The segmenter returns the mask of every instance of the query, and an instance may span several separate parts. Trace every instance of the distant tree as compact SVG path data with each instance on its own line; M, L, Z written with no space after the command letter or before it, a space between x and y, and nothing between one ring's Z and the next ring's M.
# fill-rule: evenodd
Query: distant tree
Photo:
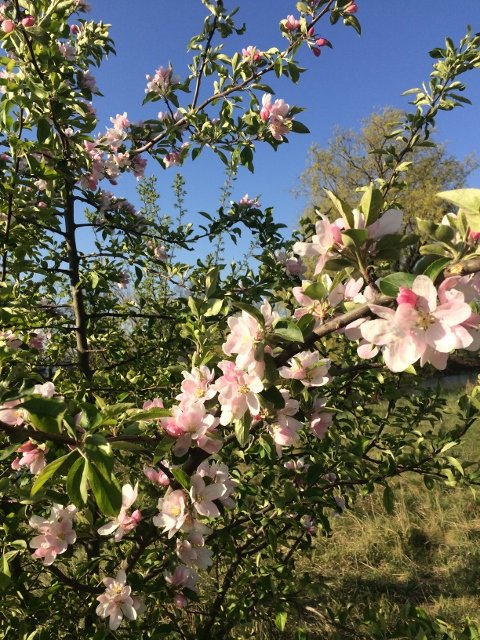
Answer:
M340 198L351 201L355 190L376 181L380 187L388 184L392 174L392 157L390 150L393 145L397 151L405 144L395 138L397 125L405 120L406 115L402 110L386 107L362 121L361 130L335 128L332 136L325 147L315 144L310 147L308 165L301 177L300 193L310 198L305 214L310 218L316 209L327 214L333 204L325 193L324 188L334 191ZM401 181L395 180L389 187L389 200L395 200L404 212L406 225L412 227L416 217L438 221L449 209L448 204L435 197L436 192L463 187L468 176L478 165L478 160L473 154L461 160L448 153L445 146L429 141L427 146L415 149L406 159Z

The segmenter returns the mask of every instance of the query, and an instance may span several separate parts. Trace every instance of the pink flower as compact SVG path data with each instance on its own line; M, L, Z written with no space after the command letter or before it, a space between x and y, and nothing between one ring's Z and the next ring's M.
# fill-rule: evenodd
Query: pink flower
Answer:
M250 46L242 49L242 57L250 62L256 62L261 58L261 54L257 49L255 46Z
M212 385L214 376L214 372L204 365L200 365L202 366L193 368L191 372L185 371L182 372L184 379L181 385L182 393L176 396L177 400L188 403L193 402L205 402L214 398L217 392Z
M221 483L206 484L204 478L198 474L194 474L191 479L190 497L193 505L197 512L201 515L209 517L216 517L220 516L220 512L214 501L222 497L226 492L226 487Z
M170 93L172 85L177 84L179 81L178 77L173 76L172 66L165 68L161 66L155 72L153 77L149 75L146 76L147 82L146 93L153 93L162 96L166 96Z
M117 542L121 541L125 533L128 533L136 528L142 517L140 511L136 510L129 516L128 511L137 498L138 492L137 484L134 489L129 483L122 487L122 505L118 516L113 520L100 527L97 532L101 535L109 535L115 531L114 541Z
M43 384L39 384L35 385L32 392L46 398L52 398L55 393L55 385L49 381Z
M153 524L158 527L163 527L163 533L168 532L168 538L172 537L180 530L186 519L188 514L185 493L180 489L168 492L164 498L160 498L158 502L158 508L160 513L153 518Z
M303 257L315 257L318 259L315 271L315 275L322 271L327 260L335 255L331 250L343 246L343 242L341 236L341 230L344 226L343 220L337 220L332 224L325 215L320 215L321 220L316 223L316 234L312 236L309 242L296 242L293 247L294 252Z
M257 209L260 205L259 199L258 197L254 198L250 198L247 192L238 202L238 205L247 208L253 207L257 207Z
M289 360L290 367L283 366L279 370L280 376L287 379L300 380L305 387L313 387L322 386L329 382L330 378L328 374L328 370L331 362L327 359L321 359L319 352L303 351Z
M32 557L42 559L45 566L51 565L54 561L57 555L64 553L70 545L76 541L76 534L72 527L72 520L77 510L72 504L65 508L60 505L54 504L49 518L45 519L38 516L33 516L29 521L30 526L38 531L40 535L35 536L30 542L30 546L35 550Z
M280 389L280 392L283 397L286 405L281 409L277 411L276 422L270 426L270 430L275 444L278 457L282 457L282 447L287 447L295 445L298 441L298 431L303 427L302 423L292 417L297 414L299 410L299 401L290 398L289 393L287 389Z
M334 289L331 290L328 296L328 301L331 306L336 306L345 301L350 301L356 303L361 303L365 302L365 297L360 293L364 285L364 281L361 277L356 280L353 278L349 278L346 283L337 285Z
M119 570L115 578L108 577L103 579L103 583L107 587L104 593L96 598L100 603L96 609L96 614L102 618L109 618L109 626L111 630L117 630L122 621L124 616L130 620L135 620L137 616L143 609L143 603L140 598L131 598L131 587L126 584L126 574L124 570Z
M172 416L160 420L163 427L168 434L178 439L174 449L176 455L180 456L185 454L191 446L193 441L202 449L209 440L208 433L214 430L218 424L218 418L206 411L204 403L188 399L180 404L172 408Z
M320 439L324 438L328 429L333 421L333 414L323 410L327 402L325 398L317 398L314 403L313 412L310 418L310 426L311 430L316 437Z
M153 467L145 467L144 472L145 476L152 482L159 485L164 486L168 486L170 482L168 476L164 472Z
M288 15L286 19L282 20L280 24L288 31L294 31L298 29L301 25L301 21L297 19L292 15Z
M196 591L196 583L199 578L198 574L190 568L184 565L178 565L174 570L173 574L168 571L164 572L166 582L175 588L186 588L193 591Z
M374 305L369 307L380 318L363 323L360 328L362 336L368 343L381 346L386 366L393 371L402 371L421 358L421 365L428 361L438 368L444 368L446 364L445 355L436 357L436 353L446 354L456 348L467 348L474 338L459 326L471 317L472 311L468 304L457 298L452 299L439 305L437 301L437 292L429 277L421 275L414 280L411 292L416 295L415 305L408 302L401 302L395 310ZM409 299L413 302L413 296L409 293ZM400 293L401 299L404 300L404 294Z
M220 420L220 424L226 425L235 420L241 419L248 410L252 416L256 416L260 411L260 402L257 395L263 388L263 384L261 378L254 372L246 371L237 367L236 364L230 361L222 361L217 365L222 371L224 375L217 379L215 386L219 394L218 399L222 409Z
M313 299L306 295L304 291L311 283L307 281L303 281L301 287L294 287L292 290L293 295L297 301L301 306L294 311L294 316L297 320L308 314L315 318L314 330L319 329L323 321L327 308L325 301Z
M399 233L402 227L403 221L403 213L397 209L390 209L385 212L372 224L367 227L369 237L373 239L378 239L384 236Z
M21 453L22 456L14 460L11 465L11 469L18 470L22 467L28 467L31 474L35 475L39 473L46 465L45 455L48 451L48 447L45 445L34 445L31 441L27 441L17 449L17 453Z
M24 420L23 415L23 410L20 408L16 409L16 407L22 403L22 400L18 399L4 402L0 407L0 421L5 423L11 426L17 426L23 424Z
M357 13L358 7L356 3L357 2L351 2L344 10L344 12L349 14L353 14Z
M316 41L317 46L322 47L330 44L328 40L327 39L323 37L319 37Z

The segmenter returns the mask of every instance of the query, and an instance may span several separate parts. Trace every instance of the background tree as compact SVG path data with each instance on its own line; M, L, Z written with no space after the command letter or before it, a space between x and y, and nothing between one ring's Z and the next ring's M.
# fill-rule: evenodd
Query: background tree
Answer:
M310 197L305 214L311 218L316 208L325 213L331 210L332 204L323 188L331 190L344 200L350 200L355 190L375 181L381 186L389 181L392 174L391 147L399 149L405 144L398 138L398 124L405 120L406 114L401 110L386 106L382 111L375 112L363 120L359 131L335 127L333 134L325 147L315 143L310 147L307 167L301 176L301 194ZM445 145L427 140L423 144L428 146L416 147L401 169L402 179L394 182L391 188L390 199L395 200L403 211L405 224L414 230L416 217L438 221L451 207L434 196L440 191L463 187L470 173L478 166L478 160L472 155L461 160L448 153Z

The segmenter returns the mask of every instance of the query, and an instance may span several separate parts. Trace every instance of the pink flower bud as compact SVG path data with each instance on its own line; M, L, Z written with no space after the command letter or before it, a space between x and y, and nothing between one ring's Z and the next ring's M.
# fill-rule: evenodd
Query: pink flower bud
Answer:
M186 608L187 604L187 599L183 594L179 593L174 596L173 601L174 606L180 609Z
M350 14L354 14L357 12L358 8L356 2L353 2L347 6L344 10L344 12Z
M315 57L319 57L321 55L321 51L320 49L316 47L312 47L312 49L311 50Z
M21 24L26 28L32 27L35 25L35 21L36 22L34 17L30 15L29 15L22 19Z
M312 27L311 26L308 30L307 34L309 37L313 37L314 33L314 28Z
M9 19L7 19L2 21L1 26L2 31L7 34L15 30L16 26L14 22Z
M325 38L321 37L316 40L316 44L320 47L321 47L325 46L329 44L329 41Z
M408 304L412 306L415 306L418 296L411 290L405 287L399 287L399 293L397 296L396 300L398 304Z
M70 32L72 35L76 35L79 33L80 29L80 28L78 25L74 24L70 26Z
M468 234L468 238L471 240L475 242L479 240L480 240L480 231L473 231L470 229Z

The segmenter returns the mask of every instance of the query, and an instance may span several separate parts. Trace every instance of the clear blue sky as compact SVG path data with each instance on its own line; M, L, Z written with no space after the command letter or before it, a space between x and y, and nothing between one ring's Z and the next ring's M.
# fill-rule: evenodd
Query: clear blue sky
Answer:
M306 109L299 118L310 128L311 135L290 135L290 144L282 145L277 152L261 144L257 154L255 175L242 169L232 197L237 199L247 192L251 195L261 195L262 206L274 206L278 218L293 229L304 203L290 195L305 165L308 149L312 142L326 143L335 125L354 128L375 109L390 105L406 108L408 99L400 94L427 79L431 68L430 49L442 45L447 34L457 41L464 35L467 23L480 32L480 0L357 0L363 31L362 37L340 23L333 27L327 22L318 24L318 32L332 41L334 50L325 49L317 60L306 47L298 55L299 62L308 68L297 87L287 80L274 84L277 96ZM135 4L128 0L91 0L93 18L112 24L111 33L117 45L117 56L109 59L95 75L105 97L94 100L103 126L108 123L109 116L126 111L131 120L153 117L162 106L159 102L142 109L146 74L171 62L177 75L186 76L189 58L186 53L186 45L191 35L199 31L206 11L199 0L144 0ZM272 46L282 47L285 42L278 31L278 21L292 13L296 14L294 0L241 0L237 3L226 0L226 6L241 6L239 15L247 24L247 33L236 41L226 45L229 52L250 44L262 49ZM447 143L449 152L461 157L473 152L480 153L480 69L466 75L467 93L474 105L440 115L437 126L437 139ZM224 179L222 164L210 153L205 153L181 170L187 180L188 204L191 212L213 210L218 202L219 189ZM162 170L150 159L147 174L157 173L161 195L160 202L164 213L171 211L171 182L177 169ZM135 201L134 182L129 179L122 184L123 194ZM470 178L470 186L480 186L480 170Z

